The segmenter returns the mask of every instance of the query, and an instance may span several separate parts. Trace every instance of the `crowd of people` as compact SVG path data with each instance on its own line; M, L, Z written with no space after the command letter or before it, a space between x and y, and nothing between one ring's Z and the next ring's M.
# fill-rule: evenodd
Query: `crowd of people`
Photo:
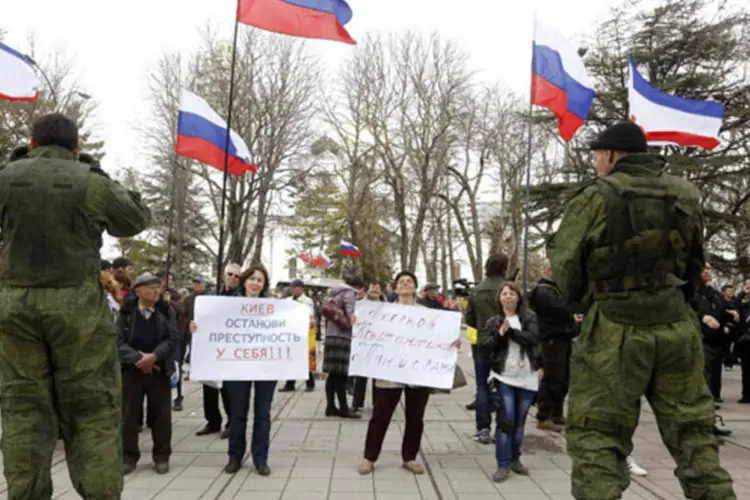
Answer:
M495 446L495 483L531 473L521 460L527 418L534 403L539 430L565 433L573 463L573 493L576 498L617 499L628 482L617 473L627 462L632 473L645 474L632 458L632 433L637 423L641 397L645 395L656 412L663 438L678 463L677 476L689 498L734 498L730 476L719 466L716 441L730 432L715 425L715 411L720 408L722 369L739 359L743 370L743 404L750 403L750 282L735 298L732 285L713 289L711 269L704 261L695 190L678 179L661 176L662 162L646 153L646 138L634 124L621 124L604 131L594 144L597 173L629 196L620 196L592 184L575 196L559 230L548 246L550 260L543 279L527 294L507 278L508 256L493 254L485 264L486 279L471 292L463 317L470 332L477 395L468 408L475 412L477 442ZM351 276L325 294L311 296L299 279L272 294L269 273L260 263L227 265L215 292L201 275L192 279L192 291L177 291L170 272L138 271L125 256L108 263L99 259L102 231L123 237L135 235L149 226L151 215L137 193L127 191L91 164L78 161L78 130L72 119L53 113L36 121L28 150L0 169L0 206L2 237L0 274L0 365L4 464L9 500L52 498L51 457L58 437L64 439L73 486L85 498L120 498L124 475L134 472L141 457L138 435L145 426L152 430L154 471L167 474L172 450L172 411L183 411L182 385L193 338L202 331L195 317L196 299L205 294L253 299L284 296L309 308L311 351L306 391L315 391L315 341L322 339L327 418L361 419L369 380L348 375L357 300L389 301L401 306L460 310L434 283L419 287L416 274L401 270L387 286ZM278 381L227 381L202 384L205 424L196 435L220 434L227 442L226 474L236 474L244 464L251 402L253 419L249 451L258 474L269 476L271 409ZM424 427L425 409L434 390L382 380L372 380L372 410L358 470L363 476L373 472L397 404L404 398L406 420L401 453L403 468L417 475L426 472L418 458ZM650 201L628 212L601 208L644 196L646 190ZM636 217L627 231L605 231L609 225L620 224L622 212ZM664 203L636 180L641 177L664 188ZM285 381L279 391L294 391L297 381ZM584 272L580 264L584 247L590 262ZM677 229L668 230L672 219L678 218Z

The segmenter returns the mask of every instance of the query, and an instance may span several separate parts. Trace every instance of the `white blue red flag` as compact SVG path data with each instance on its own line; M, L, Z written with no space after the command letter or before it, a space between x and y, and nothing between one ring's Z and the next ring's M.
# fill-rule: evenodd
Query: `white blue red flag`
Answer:
M227 130L226 122L218 115L204 99L186 90L182 90L178 122L176 153L224 171ZM235 131L231 131L228 153L228 172L233 175L242 175L249 171L253 172L257 171L257 167L250 163L250 152L245 142Z
M355 257L359 257L362 255L359 249L354 245L344 240L341 240L341 251L342 255L346 256Z
M720 145L719 134L722 124L725 107L719 102L688 99L667 93L653 87L639 74L632 58L630 58L629 85L628 90L630 119L642 128L649 143L653 145L675 144L683 146L693 146L711 150Z
M531 103L551 110L558 120L560 136L566 141L570 141L576 132L587 119L595 93L582 59L572 44L554 29L536 21L534 28L532 74Z
M41 86L32 62L26 56L6 45L0 42L0 99L19 101L31 101L39 99L37 89Z

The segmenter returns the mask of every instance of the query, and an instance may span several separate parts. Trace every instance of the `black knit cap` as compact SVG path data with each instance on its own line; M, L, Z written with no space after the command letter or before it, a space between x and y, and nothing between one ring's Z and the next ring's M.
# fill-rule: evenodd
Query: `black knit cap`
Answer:
M603 151L605 150L629 153L647 153L647 141L643 132L639 126L632 122L627 121L618 123L604 130L590 145L591 150L596 151Z

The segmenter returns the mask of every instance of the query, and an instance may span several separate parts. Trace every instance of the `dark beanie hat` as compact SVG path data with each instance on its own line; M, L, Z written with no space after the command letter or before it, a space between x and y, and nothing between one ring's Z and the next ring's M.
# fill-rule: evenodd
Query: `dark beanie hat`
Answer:
M632 122L627 121L618 123L602 131L596 139L590 144L591 150L596 151L606 150L623 152L628 153L647 153L647 141L644 133L640 127Z

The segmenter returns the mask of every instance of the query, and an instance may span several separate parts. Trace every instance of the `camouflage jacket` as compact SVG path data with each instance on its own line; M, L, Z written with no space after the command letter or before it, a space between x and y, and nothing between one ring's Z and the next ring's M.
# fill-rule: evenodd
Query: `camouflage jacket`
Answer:
M604 304L597 295L587 274L590 256L594 250L607 244L607 202L596 183L592 182L580 190L570 201L558 231L548 243L547 252L552 268L553 277L563 295L569 300L582 303L586 309L596 302ZM622 310L619 319L604 313L614 321L627 324L659 324L673 321L661 321L660 315L673 317L683 314L685 299L691 299L700 285L704 266L702 214L698 203L700 195L696 188L683 179L668 177L669 182L681 189L681 197L678 202L684 224L688 225L689 241L685 242L686 259L680 276L675 276L680 280L682 293L674 287L660 290L646 289L635 289L612 295L604 302L613 303ZM665 165L664 159L656 155L634 154L621 158L609 175L658 178ZM663 308L658 305L662 297L667 305ZM654 317L648 317L652 312Z
M90 165L78 162L72 152L57 146L44 146L32 150L27 157L7 164L0 172L0 231L2 235L2 248L0 252L0 283L10 286L38 288L76 287L89 279L100 279L100 252L103 230L115 237L131 237L146 229L150 222L151 213L141 201L138 193L128 191L116 182L90 171Z

